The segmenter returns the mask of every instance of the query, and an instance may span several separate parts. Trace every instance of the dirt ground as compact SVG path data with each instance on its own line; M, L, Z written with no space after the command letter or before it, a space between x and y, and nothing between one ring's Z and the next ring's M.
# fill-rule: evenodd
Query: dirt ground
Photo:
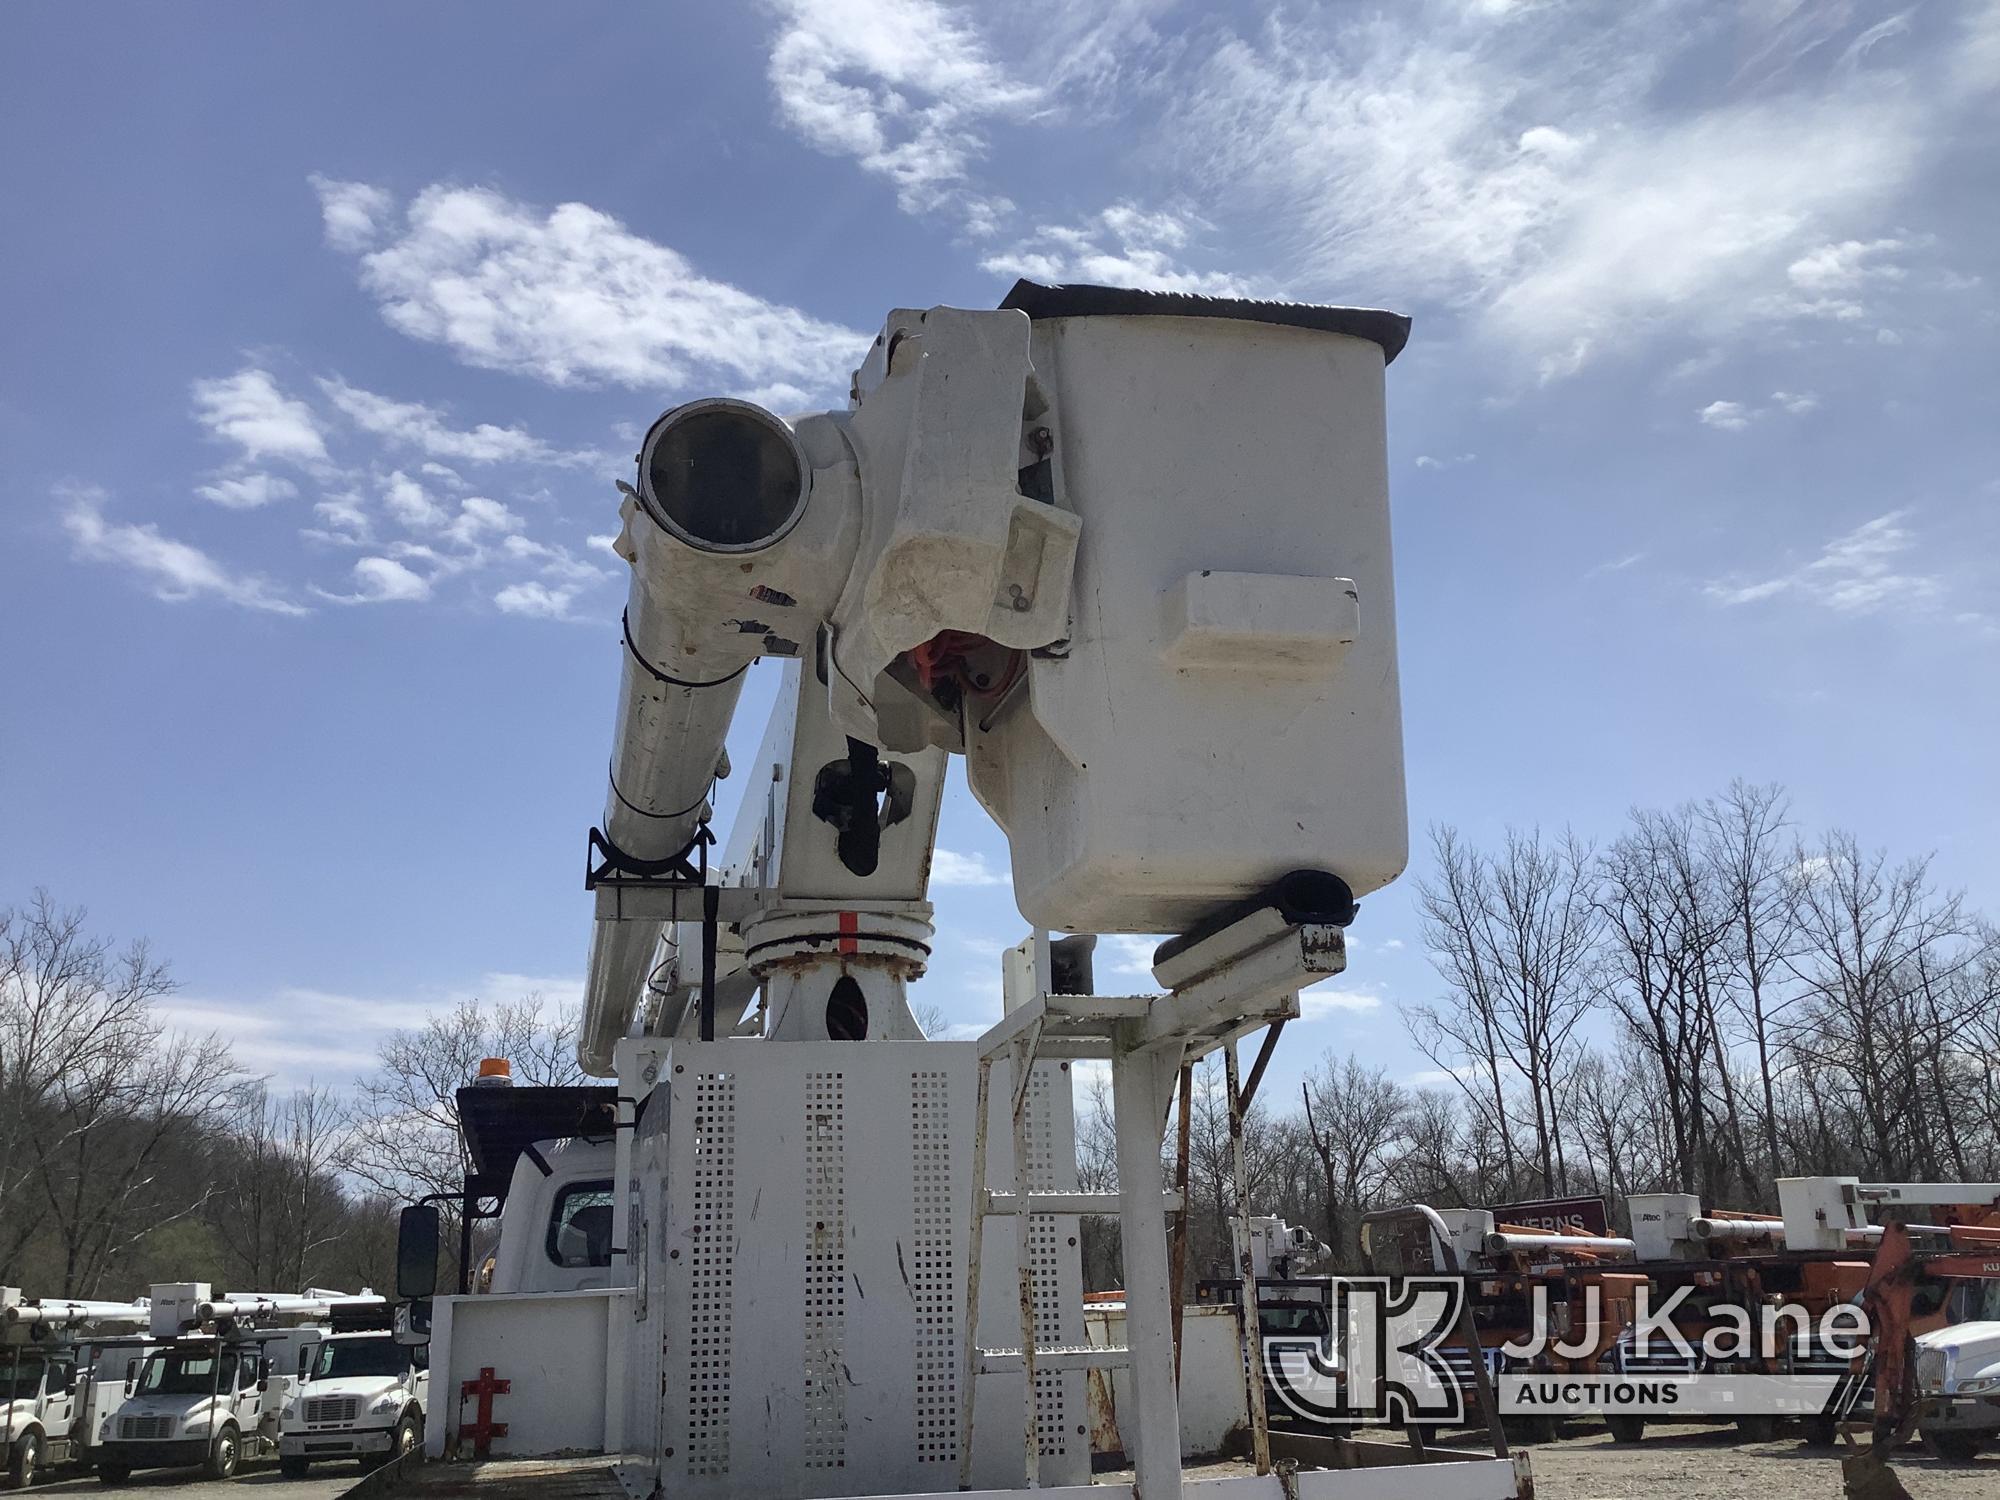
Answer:
M1731 1428L1672 1427L1649 1433L1639 1445L1614 1445L1607 1434L1579 1428L1563 1441L1530 1447L1537 1500L1777 1500L1840 1500L1842 1481L1838 1456L1791 1439L1765 1444L1743 1444ZM1900 1453L1893 1468L1914 1500L2000 1500L2000 1452L1990 1451L1972 1464L1944 1464L1913 1443Z

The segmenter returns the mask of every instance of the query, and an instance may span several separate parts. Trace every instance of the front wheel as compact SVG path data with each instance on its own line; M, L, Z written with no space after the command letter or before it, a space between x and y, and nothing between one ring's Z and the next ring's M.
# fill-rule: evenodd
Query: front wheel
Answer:
M280 1474L289 1479L300 1479L308 1477L310 1468L310 1459L302 1456L281 1456L279 1460Z
M404 1458L420 1449L422 1445L422 1432L421 1419L415 1412L406 1412L396 1427L392 1445L392 1457L398 1459Z
M102 1484L112 1487L123 1486L129 1479L132 1471L129 1466L115 1461L100 1459L95 1466L96 1477Z
M237 1470L240 1458L240 1446L238 1432L233 1424L225 1424L212 1441L208 1456L203 1466L205 1476L214 1480L224 1480L233 1477Z
M1620 1444L1635 1444L1643 1439L1645 1424L1644 1418L1625 1414L1608 1414L1605 1419L1613 1442Z
M13 1448L6 1471L7 1487L14 1489L26 1489L33 1483L38 1465L40 1441L38 1434L31 1432L23 1435Z
M1777 1440L1777 1418L1768 1414L1755 1414L1739 1417L1735 1423L1741 1440L1747 1443L1767 1443Z
M1835 1418L1824 1414L1816 1414L1802 1419L1802 1428L1805 1442L1810 1448L1825 1449L1835 1447L1839 1440L1839 1424Z
M1970 1462L1976 1459L1982 1447L1985 1434L1977 1430L1955 1429L1930 1429L1922 1433L1924 1440L1940 1458L1953 1462Z

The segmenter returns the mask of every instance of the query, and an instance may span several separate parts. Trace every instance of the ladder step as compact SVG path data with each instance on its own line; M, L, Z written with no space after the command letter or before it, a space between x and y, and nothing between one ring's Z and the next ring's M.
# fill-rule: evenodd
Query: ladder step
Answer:
M1026 1213L1036 1214L1117 1217L1122 1211L1122 1196L1116 1192L1030 1192ZM1013 1215L1020 1212L1017 1196L1013 1192L989 1190L986 1194L985 1212L994 1215ZM1162 1212L1178 1212L1182 1206L1180 1193L1169 1190L1162 1198Z
M1130 1350L1124 1347L1087 1345L1038 1348L1034 1353L1037 1373L1058 1373L1083 1370L1124 1368L1130 1366ZM1025 1367L1021 1349L979 1349L976 1373L985 1374L1018 1373Z

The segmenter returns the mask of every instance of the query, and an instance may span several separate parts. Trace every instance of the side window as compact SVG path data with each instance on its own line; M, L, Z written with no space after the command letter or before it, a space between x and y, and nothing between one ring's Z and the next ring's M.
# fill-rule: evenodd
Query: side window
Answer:
M228 1393L236 1389L238 1355L232 1351L222 1354L216 1388L219 1392Z
M613 1183L607 1179L566 1184L559 1192L551 1214L546 1241L546 1252L552 1264L567 1268L608 1266L611 1262L611 1238L613 1207Z

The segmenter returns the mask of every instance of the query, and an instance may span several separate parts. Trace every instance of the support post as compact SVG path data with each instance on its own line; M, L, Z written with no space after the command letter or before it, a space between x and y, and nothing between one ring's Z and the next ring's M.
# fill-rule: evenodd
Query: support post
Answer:
M971 1490L974 1449L974 1419L978 1369L978 1335L987 1184L986 1179L992 1058L982 1056L978 1063L973 1145L971 1230L967 1251L965 1318L960 1385L959 1490Z
M1271 1473L1270 1441L1261 1355L1261 1316L1250 1230L1250 1203L1243 1141L1245 1104L1239 1078L1236 1045L1232 1038L1223 1048L1236 1212L1233 1236L1242 1288L1239 1329L1253 1462L1259 1476Z
M1135 1470L1135 1491L1147 1500L1181 1500L1181 1444L1172 1341L1171 1271L1162 1202L1161 1131L1168 1103L1168 1085L1180 1063L1180 1047L1133 1049L1130 1024L1120 1026L1111 1061L1131 1382L1135 1411L1121 1416Z
M1175 1381L1178 1390L1181 1372L1190 1212L1188 1198L1191 1141L1192 1063L1183 1062L1179 1070L1178 1091L1177 1149L1173 1187L1180 1197L1180 1207L1175 1216L1171 1245L1171 1283Z

